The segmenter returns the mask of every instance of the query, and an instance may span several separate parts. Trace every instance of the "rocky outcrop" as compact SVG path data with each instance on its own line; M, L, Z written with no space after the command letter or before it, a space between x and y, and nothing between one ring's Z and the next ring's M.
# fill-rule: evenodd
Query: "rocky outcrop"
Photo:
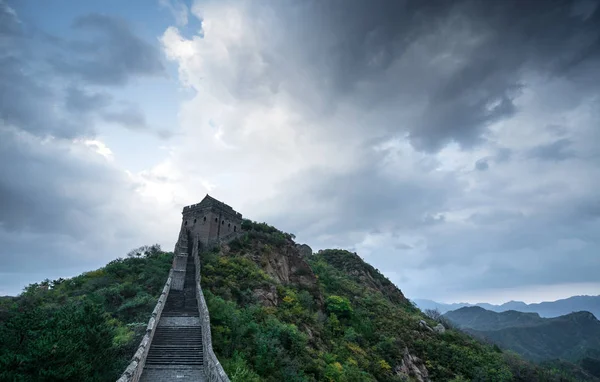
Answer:
M424 329L430 332L435 333L441 334L445 333L446 329L443 324L439 323L435 326L433 328L429 326L425 320L420 320L419 323L419 327Z
M433 328L430 327L425 320L420 320L419 322L419 326L424 329L425 329L430 332L432 332L434 331Z
M311 247L306 244L296 244L296 247L299 253L302 257L308 257L312 255L313 253Z
M397 304L410 305L409 301L405 297L401 291L391 282L376 269L369 264L365 262L355 253L343 250L324 250L318 252L317 255L322 255L325 260L330 264L349 275L359 283L367 288L379 291L390 301Z
M423 361L419 358L415 356L410 354L407 348L405 348L403 358L400 364L394 368L394 372L398 375L404 376L420 382L425 382L430 381L427 370L425 366Z
M292 284L306 290L315 298L315 302L321 307L323 306L323 298L320 292L317 278L305 257L301 253L302 247L307 254L306 248L312 252L307 245L298 246L290 240L288 244L275 246L258 242L258 245L254 246L243 255L249 258L261 267L263 271L271 277L278 283L283 285ZM264 306L277 306L279 303L277 289L273 286L266 287L262 286L252 291L254 297ZM221 253L226 256L231 250L229 245L221 245Z
M278 306L279 302L278 296L276 288L272 285L267 287L263 287L253 290L253 296L264 306L269 306L273 307Z

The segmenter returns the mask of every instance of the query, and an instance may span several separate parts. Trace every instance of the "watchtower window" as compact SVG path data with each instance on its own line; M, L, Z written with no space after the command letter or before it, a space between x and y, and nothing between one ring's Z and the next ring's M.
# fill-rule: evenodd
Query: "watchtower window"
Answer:
M218 222L218 218L215 218L215 222Z
M229 222L228 225L229 229L231 226L231 224Z
M185 221L184 224L184 226L187 226L187 221Z
M234 228L234 232L236 232L237 227L235 225Z
M194 219L194 225L197 221L197 219Z
M207 218L206 220L206 216L204 216L203 221L206 222Z
M224 219L222 222L222 225L224 225Z

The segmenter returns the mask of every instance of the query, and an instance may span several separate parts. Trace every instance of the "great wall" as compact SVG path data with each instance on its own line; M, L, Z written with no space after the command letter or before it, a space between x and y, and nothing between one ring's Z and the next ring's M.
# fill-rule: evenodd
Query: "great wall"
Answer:
M242 215L227 205L207 195L200 203L185 207L182 213L183 217L178 240L175 246L173 264L164 287L150 318L144 335L130 363L117 382L151 382L184 381L229 382L229 379L214 353L212 345L209 313L201 287L201 256L203 252L234 239L243 234L241 229Z

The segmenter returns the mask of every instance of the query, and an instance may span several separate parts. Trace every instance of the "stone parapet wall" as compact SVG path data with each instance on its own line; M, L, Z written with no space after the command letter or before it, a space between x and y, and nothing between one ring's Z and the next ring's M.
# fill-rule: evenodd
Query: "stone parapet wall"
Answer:
M197 298L200 322L202 329L203 359L203 365L205 377L207 382L230 382L230 381L213 351L212 342L209 311L201 287L201 264L198 252L198 238L195 237L192 255L196 266L196 272L195 277L197 293Z
M169 293L173 279L173 270L172 268L156 305L151 315L144 335L137 350L128 366L117 382L138 382L143 371L147 355L157 326Z

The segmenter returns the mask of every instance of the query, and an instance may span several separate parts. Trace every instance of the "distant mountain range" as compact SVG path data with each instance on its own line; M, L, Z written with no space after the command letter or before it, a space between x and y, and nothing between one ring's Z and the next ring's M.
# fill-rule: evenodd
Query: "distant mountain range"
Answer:
M575 312L586 311L592 313L596 318L600 318L600 295L598 296L575 296L551 302L546 302L529 304L519 301L512 301L499 305L484 303L471 304L467 303L457 303L447 304L425 299L416 299L412 301L422 310L431 309L437 309L442 313L444 313L464 307L477 306L493 312L503 312L511 310L522 312L538 313L542 317L549 318L563 316Z
M457 326L477 337L486 339L503 348L512 350L533 361L542 361L554 359L561 359L576 362L586 359L590 362L600 362L600 322L589 312L577 312L554 318L543 318L535 313L525 313L514 311L508 311L499 313L490 311L479 307L464 307L454 311L447 312L443 316Z

